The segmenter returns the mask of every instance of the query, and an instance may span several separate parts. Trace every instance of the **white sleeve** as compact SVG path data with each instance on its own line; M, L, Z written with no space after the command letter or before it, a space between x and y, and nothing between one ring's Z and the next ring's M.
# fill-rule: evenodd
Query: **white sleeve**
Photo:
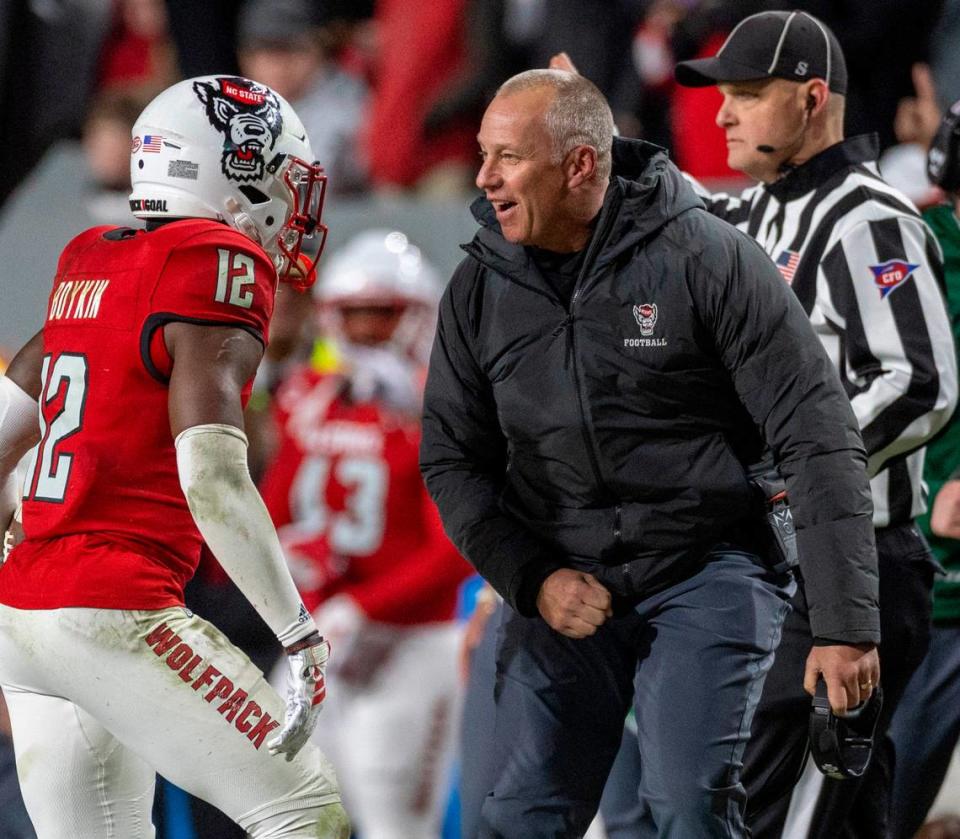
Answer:
M925 444L949 419L957 403L957 364L950 323L941 292L942 267L939 252L927 242L933 238L922 220L905 214L862 220L843 233L820 261L820 271L829 293L830 319L843 344L845 369L841 371L869 458L868 474L873 477L894 458L906 456Z
M8 377L0 375L0 533L6 530L19 504L19 485L16 466L26 438L37 433L39 425L38 403Z
M180 483L196 525L207 544L229 576L283 644L288 646L316 631L314 621L305 608L289 573L275 529L264 504L250 476L247 461L247 438L241 430L229 425L209 424L191 427L180 433L175 440Z
M735 226L743 224L748 220L753 200L758 195L758 187L749 188L739 195L732 195L721 192L714 193L710 191L701 183L687 172L680 172L705 205L707 210L713 215L722 219Z

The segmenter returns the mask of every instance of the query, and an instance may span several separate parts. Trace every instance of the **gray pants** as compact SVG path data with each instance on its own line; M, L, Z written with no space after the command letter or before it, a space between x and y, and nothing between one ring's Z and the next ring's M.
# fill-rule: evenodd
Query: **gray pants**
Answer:
M643 835L665 837L745 837L743 818L744 792L738 776L754 710L773 657L794 585L791 579L774 575L749 553L714 552L699 573L647 599L626 614L611 619L592 637L575 641L551 630L541 618L526 619L505 608L498 639L495 697L496 709L491 758L493 785L483 803L477 836L484 838L527 839L582 836L596 812L604 784L621 741L624 716L634 701L642 766L639 788L646 805Z

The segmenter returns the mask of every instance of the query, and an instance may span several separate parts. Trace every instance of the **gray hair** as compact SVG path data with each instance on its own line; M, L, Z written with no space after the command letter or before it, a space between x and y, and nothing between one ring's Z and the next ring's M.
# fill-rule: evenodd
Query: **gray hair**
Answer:
M565 71L549 69L533 69L515 75L500 86L496 95L509 95L541 87L551 87L557 94L545 113L545 124L553 144L553 162L559 164L570 150L579 145L589 145L597 150L597 177L602 182L609 178L612 165L611 153L614 123L610 107L603 95L595 85L583 76Z

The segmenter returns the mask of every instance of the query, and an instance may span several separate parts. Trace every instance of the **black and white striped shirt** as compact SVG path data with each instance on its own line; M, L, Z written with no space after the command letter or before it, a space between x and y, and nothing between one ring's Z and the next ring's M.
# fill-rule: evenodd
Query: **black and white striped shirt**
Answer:
M924 444L947 420L957 400L957 372L951 332L943 301L943 256L933 235L907 197L883 181L876 166L877 146L874 136L858 136L828 148L771 185L758 184L737 197L698 190L709 210L755 238L772 258L799 298L814 328L837 367L861 426L869 461L876 528L906 522L925 510L925 492L922 482Z

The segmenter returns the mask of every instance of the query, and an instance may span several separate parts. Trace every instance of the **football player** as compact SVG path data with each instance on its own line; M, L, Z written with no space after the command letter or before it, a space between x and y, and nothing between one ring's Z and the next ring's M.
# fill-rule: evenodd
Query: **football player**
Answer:
M418 469L420 403L424 364L440 289L437 275L402 232L372 229L354 238L332 259L317 286L322 339L311 365L294 371L277 393L276 414L281 443L261 486L300 592L337 652L327 676L331 691L322 728L313 736L337 766L347 808L363 839L427 839L439 836L461 696L457 668L460 628L453 620L458 586L471 571L444 534L436 509L427 496Z
M42 329L14 358L0 383L0 526L5 530L17 507L15 464L33 446L22 490L23 539L0 566L0 680L9 708L22 791L38 837L155 836L150 817L156 772L225 812L253 837L346 837L350 834L333 771L321 751L307 743L325 695L324 672L329 649L295 589L270 519L247 471L242 409L265 344L278 280L307 287L315 270L301 254L305 238L326 234L320 219L326 179L293 109L270 88L241 77L211 76L179 82L152 100L133 127L130 208L144 228L91 228L70 242L60 257ZM217 628L183 607L183 587L194 571L203 540L286 648L289 679L285 701Z

